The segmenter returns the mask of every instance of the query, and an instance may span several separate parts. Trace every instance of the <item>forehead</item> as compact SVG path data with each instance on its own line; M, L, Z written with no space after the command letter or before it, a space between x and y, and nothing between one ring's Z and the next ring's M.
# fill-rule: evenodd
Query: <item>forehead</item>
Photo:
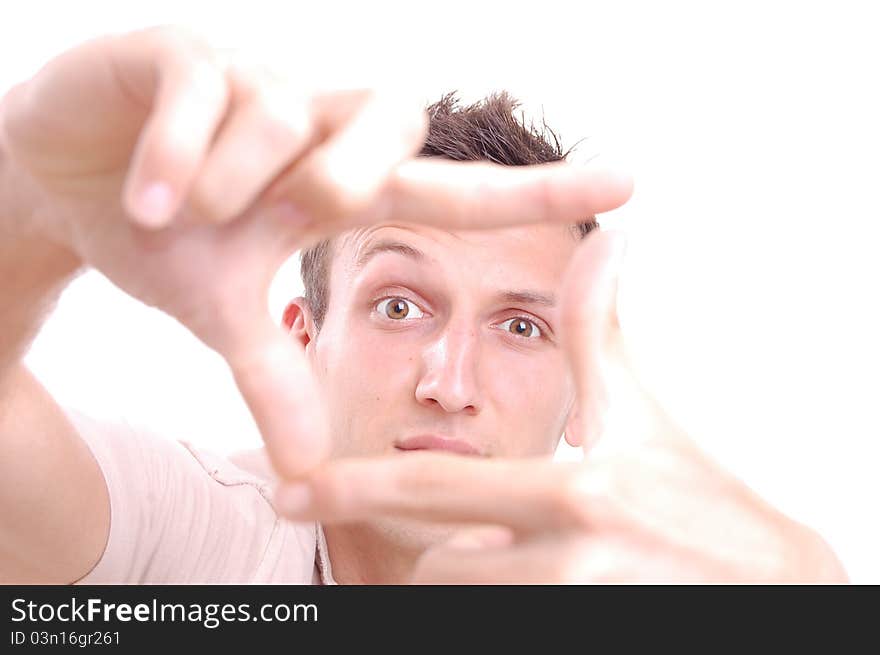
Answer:
M561 279L568 262L579 242L570 225L533 225L487 230L446 230L414 224L396 223L357 229L346 233L339 238L334 267L349 279L358 276L376 260L385 261L390 253L415 265L430 266L439 274L444 272L465 271L489 280L499 274L508 278L512 275L529 279L543 279L550 285Z
M487 230L446 230L414 224L396 223L356 229L340 235L334 245L328 283L329 295L341 300L369 292L373 286L381 284L415 285L419 292L456 293L477 303L497 303L501 297L517 303L538 303L548 309L553 306L567 266L579 242L571 226L546 224Z

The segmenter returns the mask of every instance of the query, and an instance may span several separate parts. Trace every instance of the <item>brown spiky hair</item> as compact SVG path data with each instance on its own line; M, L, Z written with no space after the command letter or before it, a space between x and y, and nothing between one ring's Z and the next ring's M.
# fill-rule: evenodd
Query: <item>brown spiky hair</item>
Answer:
M523 111L518 118L515 112L521 104L506 92L494 93L471 105L461 106L456 92L450 92L426 108L429 119L428 135L418 156L439 157L459 161L487 161L502 165L519 166L547 163L565 159L572 150L563 151L558 135L542 120L540 128L530 121L527 125ZM330 271L333 252L333 239L326 239L303 251L301 258L301 272L306 300L311 308L316 329L320 330L328 308ZM575 238L582 238L598 226L594 216L572 226Z

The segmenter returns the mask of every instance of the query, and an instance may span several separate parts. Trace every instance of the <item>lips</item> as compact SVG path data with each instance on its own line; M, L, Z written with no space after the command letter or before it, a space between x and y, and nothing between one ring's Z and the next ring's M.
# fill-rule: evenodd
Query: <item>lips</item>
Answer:
M476 447L465 441L457 439L430 434L409 437L395 442L395 446L398 450L405 451L417 451L421 450L442 451L465 455L478 456L483 455Z

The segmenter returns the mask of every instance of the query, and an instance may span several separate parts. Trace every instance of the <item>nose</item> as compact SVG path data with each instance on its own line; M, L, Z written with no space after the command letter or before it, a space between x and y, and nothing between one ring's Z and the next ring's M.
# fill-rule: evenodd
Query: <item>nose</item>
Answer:
M472 415L478 414L481 408L480 392L478 380L479 337L476 330L469 328L448 328L439 338L427 346L423 354L423 372L416 389L416 398L420 404L440 407L447 412L452 413L462 412Z

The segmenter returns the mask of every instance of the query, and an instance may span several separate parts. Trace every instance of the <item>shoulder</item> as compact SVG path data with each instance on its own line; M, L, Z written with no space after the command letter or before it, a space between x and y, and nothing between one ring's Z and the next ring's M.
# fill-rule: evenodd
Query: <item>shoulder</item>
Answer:
M264 447L235 452L228 457L230 463L245 472L269 483L273 483L277 482L277 477Z
M278 517L273 501L274 477L262 450L243 451L230 457L122 420L93 418L71 411L71 417L102 468L111 499L111 527L105 554L84 583L218 583L267 582L310 583L314 569L317 537L315 524L293 524Z

